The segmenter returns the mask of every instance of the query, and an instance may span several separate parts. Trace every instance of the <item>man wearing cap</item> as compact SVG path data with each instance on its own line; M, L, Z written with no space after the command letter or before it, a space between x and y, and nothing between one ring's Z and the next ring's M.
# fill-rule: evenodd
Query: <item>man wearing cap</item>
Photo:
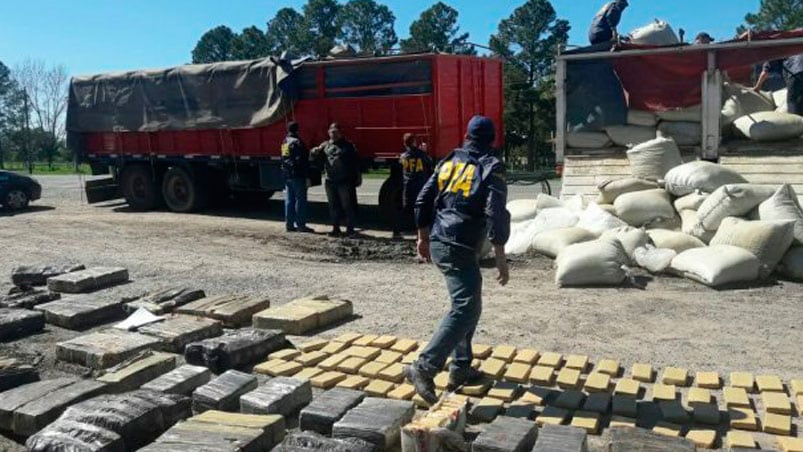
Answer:
M332 123L328 131L330 139L312 150L313 159L322 161L326 177L325 186L333 227L330 236L337 237L342 235L341 226L345 223L347 236L352 237L356 235L355 226L357 199L356 189L361 183L361 176L358 152L355 146L344 138L337 123Z
M693 45L706 45L710 44L715 40L706 32L700 32L695 38Z
M418 229L418 254L420 259L434 262L444 276L451 300L451 308L428 344L421 352L418 359L405 369L405 374L421 397L431 405L437 402L433 377L444 367L449 354L453 356L447 390L452 391L463 385L473 383L482 378L482 374L472 367L472 339L481 314L482 277L479 264L481 246L487 237L493 245L498 272L497 281L504 286L510 277L503 246L510 236L510 213L506 210L507 194L504 166L491 147L495 137L494 123L488 118L476 115L469 123L465 146L450 153L438 166L423 188L416 202L416 221Z
M592 22L589 32L589 42L593 45L618 41L619 36L617 30L623 12L629 5L628 0L616 0L608 3L596 14Z
M433 163L429 155L417 146L415 135L407 133L403 136L404 151L400 158L399 162L402 167L403 181L402 208L402 216L398 220L394 226L394 238L400 238L406 222L413 215L416 200L422 188L433 172Z
M285 179L285 215L287 232L296 232L310 233L315 232L306 226L307 197L309 170L309 153L305 145L299 137L299 124L295 122L290 122L287 127L288 133L281 146L282 168Z
M787 111L792 114L803 115L803 55L795 55L782 60L771 61L764 64L762 71L754 88L757 91L764 89L775 91L783 89L784 84L788 91L787 98Z

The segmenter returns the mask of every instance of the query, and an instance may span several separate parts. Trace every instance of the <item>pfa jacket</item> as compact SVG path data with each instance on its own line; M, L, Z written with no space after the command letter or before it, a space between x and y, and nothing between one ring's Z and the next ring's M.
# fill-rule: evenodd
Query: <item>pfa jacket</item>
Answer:
M281 147L282 170L285 178L289 179L304 178L308 178L309 168L309 153L304 143L298 137L293 134L288 134L284 140Z
M413 205L419 193L433 172L433 164L432 160L427 153L420 149L415 147L408 147L400 157L399 162L402 167L403 179L403 196L406 204Z

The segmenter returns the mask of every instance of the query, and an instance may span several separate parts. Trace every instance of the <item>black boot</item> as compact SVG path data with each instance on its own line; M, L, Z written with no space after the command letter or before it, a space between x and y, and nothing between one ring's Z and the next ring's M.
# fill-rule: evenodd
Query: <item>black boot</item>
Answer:
M417 362L415 362L403 369L406 377L414 387L419 396L423 398L425 402L431 406L438 402L438 398L435 391L434 379L424 374L418 369Z
M447 392L453 392L462 386L478 384L485 378L485 374L478 370L472 367L466 368L468 369L454 370L450 371L449 381L447 387Z

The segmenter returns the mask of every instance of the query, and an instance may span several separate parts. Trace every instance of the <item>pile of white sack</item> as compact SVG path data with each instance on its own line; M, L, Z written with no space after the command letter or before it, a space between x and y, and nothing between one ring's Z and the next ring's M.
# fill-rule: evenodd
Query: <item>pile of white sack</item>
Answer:
M803 117L788 113L787 104L787 89L771 93L757 92L752 89L736 84L726 84L723 88L723 104L721 114L721 124L725 135L734 135L760 142L782 141L799 138L803 133ZM614 146L629 147L660 137L672 138L680 147L692 147L701 145L702 129L702 110L700 106L659 112L636 110L628 111L627 124L608 126L604 132L571 132L567 134L567 147L577 149L601 149Z
M628 151L632 177L608 181L600 185L597 200L588 203L580 196L564 201L544 194L533 200L516 200L507 205L513 220L511 237L506 247L508 255L518 255L533 251L556 259L556 283L564 287L621 285L629 276L631 267L641 267L652 273L672 273L715 287L764 279L775 273L792 280L803 281L803 210L792 186L783 184L773 187L749 184L740 174L719 165L701 160L683 164L677 144L670 138L659 137L636 146Z

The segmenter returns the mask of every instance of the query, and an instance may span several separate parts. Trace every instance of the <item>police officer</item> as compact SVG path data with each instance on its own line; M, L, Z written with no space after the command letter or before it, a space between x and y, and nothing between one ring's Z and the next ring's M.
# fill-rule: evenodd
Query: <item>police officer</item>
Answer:
M281 147L283 174L285 178L285 206L286 228L287 232L296 232L313 233L314 231L306 226L307 197L309 170L309 153L305 145L299 137L299 124L295 122L290 122L287 127L288 133Z
M758 91L765 88L772 90L782 89L784 80L788 90L787 99L787 104L788 112L794 114L803 115L803 54L790 57L784 60L778 60L765 63L761 73L754 89ZM772 81L781 82L768 87L766 86L768 80Z
M418 228L418 254L421 259L434 261L444 276L451 300L451 308L432 338L417 360L405 369L406 376L415 387L418 394L431 405L437 402L433 378L443 367L449 355L453 355L448 390L452 391L462 385L476 382L483 375L471 366L473 358L471 342L482 311L481 293L482 281L479 263L481 245L487 237L493 244L498 272L497 281L502 285L508 284L509 272L503 248L510 235L510 215L506 209L507 192L504 168L491 146L495 138L494 123L488 118L476 115L469 123L466 143L462 149L455 150L441 162L422 190L416 202L416 221Z
M622 14L629 5L628 0L616 0L608 3L597 13L592 22L589 32L589 42L594 45L616 41L619 39L617 28L620 22Z
M433 163L429 155L417 146L415 135L408 133L403 136L404 151L400 158L400 165L402 166L403 178L402 215L398 220L394 229L394 238L400 238L406 222L408 218L412 217L416 200L422 188L433 172Z
M347 236L352 237L356 236L355 226L357 201L356 189L361 183L361 175L357 148L343 136L338 123L332 123L328 131L330 139L312 150L313 159L322 161L326 175L325 186L333 227L330 236L337 237L342 235L340 226L345 222Z

